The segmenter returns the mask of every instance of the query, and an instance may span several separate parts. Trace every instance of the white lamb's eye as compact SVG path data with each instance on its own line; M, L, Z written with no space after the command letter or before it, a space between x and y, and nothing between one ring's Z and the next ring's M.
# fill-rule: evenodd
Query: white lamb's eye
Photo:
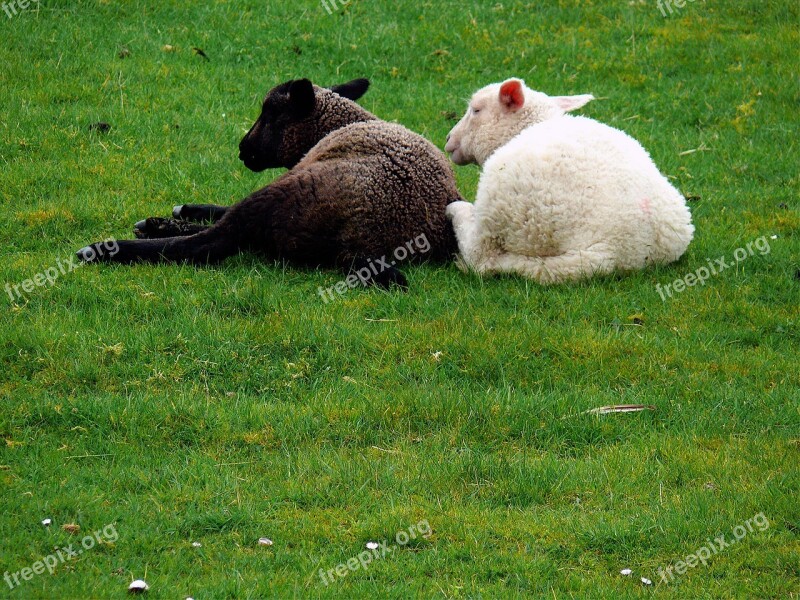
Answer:
M472 107L472 109L471 109L473 114L479 114L481 109L480 109Z

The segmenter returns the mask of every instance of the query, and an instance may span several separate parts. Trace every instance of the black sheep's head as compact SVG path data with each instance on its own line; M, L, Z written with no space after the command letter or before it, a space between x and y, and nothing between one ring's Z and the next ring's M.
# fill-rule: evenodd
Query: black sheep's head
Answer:
M367 91L369 80L357 79L327 90L315 86L307 79L288 81L272 89L264 100L260 116L239 144L239 157L248 169L257 172L270 168L291 168L332 129L321 126L320 96L333 92L344 98L355 101Z

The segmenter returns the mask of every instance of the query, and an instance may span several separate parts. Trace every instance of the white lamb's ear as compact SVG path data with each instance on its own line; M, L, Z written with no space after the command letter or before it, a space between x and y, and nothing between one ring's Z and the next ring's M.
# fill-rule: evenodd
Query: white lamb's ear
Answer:
M559 96L553 97L558 107L565 112L569 112L582 107L595 98L592 94L585 94L584 95L566 96Z
M512 112L516 112L523 107L525 103L524 82L518 79L510 79L502 84L499 93L499 101L506 109Z

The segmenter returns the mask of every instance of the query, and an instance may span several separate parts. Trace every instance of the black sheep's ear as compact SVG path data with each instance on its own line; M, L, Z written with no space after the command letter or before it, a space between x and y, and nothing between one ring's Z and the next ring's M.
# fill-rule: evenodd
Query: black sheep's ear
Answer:
M331 88L332 91L345 98L355 101L362 97L365 94L369 87L370 83L368 79L360 78Z
M316 101L313 85L310 80L306 79L296 80L291 82L289 88L289 101L290 107L295 116L302 117L309 116L313 111L315 107Z

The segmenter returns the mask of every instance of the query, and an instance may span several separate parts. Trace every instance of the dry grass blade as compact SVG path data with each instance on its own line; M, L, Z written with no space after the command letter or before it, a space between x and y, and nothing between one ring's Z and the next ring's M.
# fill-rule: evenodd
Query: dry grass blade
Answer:
M624 413L639 412L647 410L655 411L656 407L652 405L647 405L636 404L632 405L617 405L605 406L588 410L583 413L586 414L595 414L600 415L618 413Z

